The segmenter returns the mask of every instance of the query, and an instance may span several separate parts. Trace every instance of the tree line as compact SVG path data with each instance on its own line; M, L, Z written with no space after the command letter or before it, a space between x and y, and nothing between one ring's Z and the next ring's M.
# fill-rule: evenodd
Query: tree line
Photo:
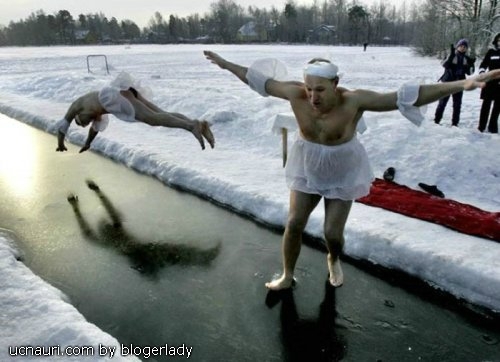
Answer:
M213 42L230 44L250 41L272 43L277 42L355 45L364 43L382 45L386 44L412 46L424 55L435 55L448 49L450 44L461 38L469 39L472 53L483 52L494 34L500 31L498 0L402 0L397 6L383 0L369 6L360 4L358 0L317 0L311 5L297 5L294 0L285 0L282 8L273 7L269 9L252 6L244 8L232 0L218 0L210 4L210 10L202 16L198 14L181 17L171 14L167 17L159 12L154 13L147 26L141 29L131 20L118 20L114 17L108 18L102 13L72 15L68 10L60 10L53 14L46 14L42 9L32 13L25 19L16 22L12 21L0 30L0 46L35 46L89 44L156 43L160 44L190 42Z

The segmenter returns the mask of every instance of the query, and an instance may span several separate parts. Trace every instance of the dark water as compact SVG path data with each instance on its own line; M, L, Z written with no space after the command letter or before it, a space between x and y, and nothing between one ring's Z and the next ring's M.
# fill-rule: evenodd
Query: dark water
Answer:
M268 293L263 284L281 269L281 235L202 199L167 187L151 177L142 175L93 153L78 154L75 146L63 154L55 152L56 138L15 121L2 118L0 122L0 154L9 154L9 161L20 166L0 169L0 226L15 231L20 240L25 262L34 272L67 294L74 305L87 319L115 337L125 346L167 346L178 354L190 350L190 360L203 361L500 361L500 321L497 316L474 313L452 298L435 293L419 281L360 263L344 263L345 285L337 290L327 287L326 253L313 247L303 246L297 269L298 285L292 292ZM14 152L8 140L13 140L29 149L25 152ZM174 359L171 355L148 357L143 354L141 359L163 361ZM70 193L79 199L71 203L66 199Z

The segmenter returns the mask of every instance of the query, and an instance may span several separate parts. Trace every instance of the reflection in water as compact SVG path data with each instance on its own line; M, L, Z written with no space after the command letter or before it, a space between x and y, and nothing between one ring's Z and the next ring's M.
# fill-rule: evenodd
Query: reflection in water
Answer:
M346 342L340 339L335 330L335 318L337 313L335 306L335 294L336 288L332 287L328 281L325 282L325 294L324 299L320 306L319 315L317 319L305 319L300 317L296 307L292 288L287 289L280 291L269 291L266 297L266 305L271 308L281 301L281 316L282 340L285 352L286 361L341 361L345 355L347 347Z
M68 200L72 207L82 232L86 238L92 241L107 245L113 246L132 260L133 267L143 274L155 274L159 269L167 264L202 265L208 265L218 254L220 250L220 243L216 246L210 249L205 250L190 246L172 243L158 242L148 242L137 238L126 231L122 224L120 215L109 199L93 181L87 180L88 187L96 193L111 219L111 223L104 219L100 223L97 233L92 229L81 213L79 206L78 197L72 194L68 196Z
M33 134L25 131L22 127L27 127L22 123L0 114L0 182L5 182L8 189L15 195L26 198L31 196L34 191L34 178L37 173L36 167L38 167L36 147L38 142L35 142Z

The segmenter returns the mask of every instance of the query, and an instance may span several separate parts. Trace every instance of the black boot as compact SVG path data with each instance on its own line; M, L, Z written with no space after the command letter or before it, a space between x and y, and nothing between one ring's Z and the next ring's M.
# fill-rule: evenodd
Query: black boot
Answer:
M433 195L438 197L443 198L445 197L444 193L440 190L438 189L436 185L429 185L422 183L417 184L425 191Z

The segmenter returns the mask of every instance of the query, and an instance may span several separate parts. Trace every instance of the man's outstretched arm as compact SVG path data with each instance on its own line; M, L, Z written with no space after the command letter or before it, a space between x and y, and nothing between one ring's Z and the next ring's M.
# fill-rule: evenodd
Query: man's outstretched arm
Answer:
M213 63L217 65L222 69L228 70L239 78L239 79L246 84L248 84L248 81L246 77L247 72L248 68L228 61L223 58L217 54L213 52L205 50L204 53L205 57Z
M500 70L495 70L472 77L465 80L461 80L450 82L439 83L418 85L419 84L411 84L409 88L413 88L412 92L400 91L407 89L406 84L402 86L398 92L380 93L367 90L358 90L352 92L357 95L356 99L360 110L365 111L374 111L379 112L395 110L402 104L406 107L419 107L436 101L443 97L462 91L467 91L484 87L487 82L496 79L500 79ZM420 122L415 123L420 124Z
M488 82L495 79L500 79L500 69L495 70L480 74L476 76L463 80L448 82L425 85L420 85L419 95L417 101L415 102L415 106L421 106L436 101L445 96L453 94L462 91L468 91L484 87L487 81Z
M55 151L62 152L67 150L67 149L64 143L65 136L73 119L74 119L77 113L77 108L76 103L78 102L74 101L68 109L64 117L56 125L58 145Z
M268 95L280 98L290 100L294 98L303 96L303 84L299 82L287 81L280 81L276 80L271 76L263 74L257 69L251 68L249 73L249 68L230 62L213 52L209 51L203 51L206 58L221 68L229 71L235 75L243 82L249 86L258 93L264 96L268 96Z
M94 130L95 129L91 126L89 129L88 136L85 145L80 149L79 153L85 152L85 151L89 149L93 140L94 140L98 133L98 131Z

